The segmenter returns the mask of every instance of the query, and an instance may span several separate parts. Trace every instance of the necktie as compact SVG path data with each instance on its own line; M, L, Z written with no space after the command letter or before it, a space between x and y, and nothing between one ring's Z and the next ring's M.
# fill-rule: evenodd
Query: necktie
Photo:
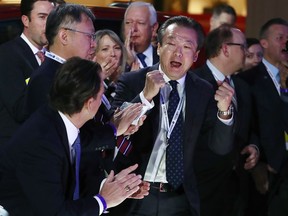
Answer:
M183 118L182 111L177 120L177 121L168 141L168 146L166 152L166 175L168 183L174 188L176 189L182 184L184 175L183 172ZM169 97L168 116L170 124L179 103L180 99L177 88L178 81L168 81L172 87L172 91L170 93Z
M237 108L237 102L235 92L232 98L232 103L234 110L235 112ZM230 79L232 78L228 78L226 75L224 81L225 82L231 86L232 88L231 81Z
M40 60L42 64L44 62L45 58L45 54L41 51L39 50L36 54Z
M74 164L75 170L75 188L73 196L73 200L75 200L79 199L79 175L80 165L81 151L80 138L79 133L78 135L72 146L72 163Z
M279 84L280 84L281 79L280 76L280 71L278 71L276 75L276 79Z
M147 65L145 61L146 56L142 53L138 53L137 56L142 64L144 66L142 67L147 67Z
M120 136L118 136L117 139L117 146L119 150L123 155L128 156L132 149L131 141L126 137L122 135Z

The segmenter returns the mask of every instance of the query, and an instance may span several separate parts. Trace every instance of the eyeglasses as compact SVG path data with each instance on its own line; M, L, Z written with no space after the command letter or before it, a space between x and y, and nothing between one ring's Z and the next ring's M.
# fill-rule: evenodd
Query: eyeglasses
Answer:
M63 29L67 30L80 33L84 34L88 36L89 36L92 41L95 41L96 37L96 34L94 33L90 33L81 31L74 29L69 28L65 28Z
M232 45L236 46L240 46L241 49L245 51L246 49L247 51L247 45L246 44L234 43L230 42L232 43L226 43L226 45L234 46Z

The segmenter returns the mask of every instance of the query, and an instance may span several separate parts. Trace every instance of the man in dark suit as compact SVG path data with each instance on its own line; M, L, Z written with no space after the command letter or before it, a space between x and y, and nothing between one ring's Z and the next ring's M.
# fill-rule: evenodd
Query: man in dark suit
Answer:
M80 143L87 137L79 129L90 119L94 117L101 103L101 99L104 89L101 74L101 65L75 57L62 66L56 75L54 83L50 93L50 106L45 106L41 108L28 119L1 151L0 162L0 204L12 215L23 215L27 216L38 215L101 215L105 210L118 204L138 191L140 194L136 197L143 198L150 186L140 187L141 176L130 173L136 169L137 165L128 168L115 176L113 170L109 175L97 194L80 198L76 195L78 182L77 173L77 165L80 159L74 146L80 134ZM80 152L82 147L80 144Z
M214 141L210 147L219 154L225 154L231 151L232 114L229 109L233 93L233 89L228 84L224 83L220 86L216 94L214 95L211 85L194 74L189 72L192 63L191 59L196 58L203 41L203 33L200 24L193 20L183 16L171 17L159 29L158 36L159 42L158 51L160 58L160 64L139 70L134 73L125 73L119 80L113 104L114 108L120 106L124 101L144 103L151 108L144 123L136 134L130 136L133 146L132 152L125 158L117 157L115 163L120 166L126 166L137 161L139 168L138 172L151 184L150 194L145 199L132 203L128 215L171 216L169 215L199 216L199 201L194 173L194 150L197 143L201 144L213 139ZM176 94L179 102L173 104ZM172 107L176 108L175 112L169 114ZM217 116L216 100L219 111ZM168 117L172 116L172 120L168 121ZM171 92L170 82L173 86ZM174 164L170 163L176 158Z
M134 62L135 65L135 61L140 64L140 68L151 66L159 62L159 57L157 54L157 49L151 45L153 35L157 34L158 25L157 18L157 14L155 9L153 5L149 3L143 2L132 2L128 7L125 12L123 23L123 34L128 55L127 63L131 67Z
M233 97L234 119L234 128L235 138L233 142L235 147L234 151L226 155L218 155L212 152L207 145L200 145L196 146L195 163L195 172L199 190L202 216L221 216L241 214L242 216L245 209L245 203L246 197L240 197L239 194L244 195L249 186L247 183L248 175L244 170L252 169L257 163L259 156L258 147L254 145L256 136L255 134L251 134L252 130L252 102L249 87L245 82L233 74L238 71L244 66L246 47L246 42L244 34L238 29L224 25L215 29L209 33L206 39L206 52L208 59L205 65L194 71L197 75L212 84L215 92L217 91L219 83L225 82L225 78L234 89L235 93ZM243 157L247 154L247 158Z
M278 65L287 58L286 43L288 39L288 24L286 20L279 18L275 18L268 21L261 27L260 34L260 42L264 51L263 61L257 66L242 74L243 78L251 85L253 102L255 109L254 118L257 123L257 128L259 135L260 144L263 150L263 156L262 161L266 163L266 173L263 173L264 177L268 172L269 178L269 182L265 182L265 192L269 194L271 202L269 215L276 215L278 216L287 215L287 211L281 211L286 208L287 196L284 191L280 191L277 182L283 182L282 170L287 169L287 147L285 141L285 132L287 133L288 129L287 108L281 98L280 79ZM256 208L251 208L255 211L251 212L255 215L266 215L267 212L259 212L259 207L263 210L263 206L267 206L267 198L265 203L253 203ZM286 175L286 181L288 178Z
M46 52L46 58L42 65L35 71L34 71L28 84L27 96L27 105L30 114L34 113L38 108L48 103L48 94L53 82L56 71L66 60L74 56L80 57L84 59L90 59L94 56L95 48L95 40L93 21L95 18L92 12L86 7L82 5L70 4L65 4L52 11L49 15L46 25L46 33L49 46ZM99 144L93 151L82 151L83 158L81 168L81 177L83 185L81 193L92 192L92 185L95 189L95 178L99 178L99 173L104 174L103 167L108 171L114 167L108 162L112 162L114 149L116 144L115 136L125 132L132 121L138 114L136 107L131 107L126 110L131 114L126 116L121 124L118 120L114 121L114 127L110 124L103 124L96 120L91 120L83 126L87 131L94 132L95 142ZM96 160L96 156L100 154L102 150L103 156L103 161ZM71 23L67 25L67 18ZM138 111L142 108L138 105ZM127 125L123 124L124 121Z
M4 143L8 141L20 124L26 119L25 106L25 101L26 81L29 80L31 73L40 65L41 61L37 53L43 49L43 46L47 44L47 41L45 35L45 27L46 19L53 7L53 3L49 0L45 1L31 0L21 0L21 18L24 28L21 36L5 43L0 46L0 64L1 68L0 77L0 116L1 120L0 127L0 146Z

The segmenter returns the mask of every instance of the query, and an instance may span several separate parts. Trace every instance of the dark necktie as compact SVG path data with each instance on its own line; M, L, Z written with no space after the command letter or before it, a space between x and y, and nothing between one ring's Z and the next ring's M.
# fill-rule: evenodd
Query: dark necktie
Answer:
M183 116L181 111L174 128L172 132L168 141L168 146L166 152L166 175L168 183L174 188L177 189L183 182L183 154ZM178 81L168 81L172 87L172 91L170 93L169 97L168 116L170 124L179 103L180 99L177 88Z
M147 65L145 61L146 56L142 53L138 53L137 56L142 64L144 66L142 67L147 67Z
M232 103L234 111L236 111L237 107L237 102L235 92L232 98ZM224 81L225 82L231 86L233 89L233 86L231 84L231 80L230 79L232 78L228 78L226 75Z
M42 64L44 62L45 58L45 54L41 51L39 50L36 54L40 60Z
M75 188L73 196L73 200L75 200L79 199L79 171L80 167L81 149L80 140L80 136L78 133L78 135L72 146L72 163L74 164L75 170Z

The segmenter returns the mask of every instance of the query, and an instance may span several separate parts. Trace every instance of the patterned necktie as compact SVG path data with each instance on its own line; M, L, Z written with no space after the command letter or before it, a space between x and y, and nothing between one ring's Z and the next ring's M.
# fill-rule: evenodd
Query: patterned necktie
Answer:
M42 64L44 62L45 58L45 54L41 51L39 50L36 54L40 60Z
M81 150L80 140L80 136L78 133L78 135L72 146L72 163L74 164L75 170L75 188L73 196L73 200L75 200L79 199L79 172L80 168Z
M145 61L146 56L142 53L138 53L137 56L142 64L144 68L148 66L147 65Z
M168 146L166 152L166 175L168 183L176 190L183 182L184 175L183 168L183 116L181 111L174 128L172 132L168 141ZM179 103L180 99L177 88L178 81L168 81L172 87L172 91L170 93L169 97L168 116L170 124Z

